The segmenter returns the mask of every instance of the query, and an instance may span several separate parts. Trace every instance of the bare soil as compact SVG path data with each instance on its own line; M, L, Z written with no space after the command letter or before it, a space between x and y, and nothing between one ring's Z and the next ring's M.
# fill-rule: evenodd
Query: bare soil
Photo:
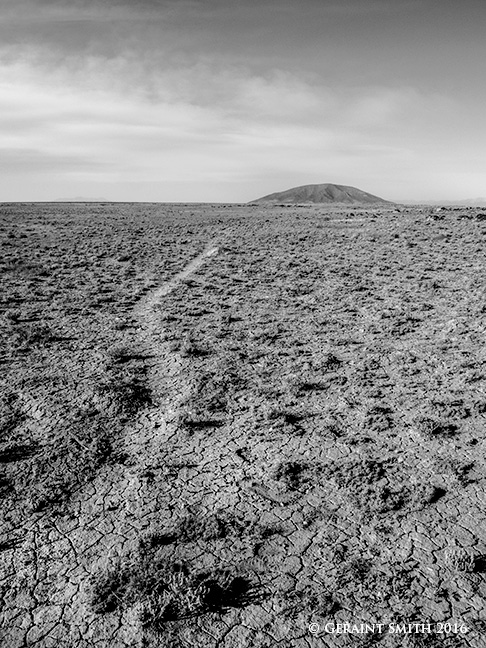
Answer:
M486 220L478 209L436 211L417 207L351 208L128 204L14 205L0 206L1 335L0 360L0 555L1 645L10 648L302 647L338 646L486 647L486 514L485 510L486 324L485 274ZM325 624L416 623L463 625L465 632L331 634Z

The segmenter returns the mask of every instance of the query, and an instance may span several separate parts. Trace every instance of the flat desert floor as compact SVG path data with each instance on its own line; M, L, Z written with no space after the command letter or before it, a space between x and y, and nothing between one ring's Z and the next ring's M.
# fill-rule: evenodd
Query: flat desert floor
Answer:
M1 333L0 458L1 524L0 545L1 645L7 648L226 648L378 646L446 648L486 646L486 276L486 216L480 209L276 207L220 205L100 204L5 204L0 207Z

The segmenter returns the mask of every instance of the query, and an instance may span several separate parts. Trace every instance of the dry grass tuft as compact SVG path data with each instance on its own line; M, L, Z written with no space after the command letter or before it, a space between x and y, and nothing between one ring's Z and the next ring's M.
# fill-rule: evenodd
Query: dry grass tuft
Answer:
M194 570L187 564L164 560L154 561L143 557L131 564L121 565L93 578L91 594L91 607L97 614L105 614L120 609L125 609L140 603L140 614L142 626L146 629L157 632L161 632L167 622L204 614L211 611L222 612L233 607L242 607L256 600L261 595L248 578L228 569L215 569L202 571Z

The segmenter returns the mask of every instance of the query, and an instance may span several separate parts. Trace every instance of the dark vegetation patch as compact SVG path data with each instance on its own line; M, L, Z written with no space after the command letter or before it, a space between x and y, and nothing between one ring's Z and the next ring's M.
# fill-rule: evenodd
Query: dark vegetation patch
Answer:
M41 348L59 339L49 324L44 322L36 322L31 324L17 323L10 326L4 333L4 338L12 352L25 351L29 351L36 348Z
M475 468L475 462L463 461L453 458L441 458L436 460L435 465L438 472L442 472L451 475L463 486L474 483L475 479L471 474Z
M68 499L74 490L91 479L102 465L118 458L113 446L118 430L112 421L95 411L75 410L61 422L47 442L40 444L29 443L4 445L1 451L2 459L9 468L8 476L12 484L12 495L31 512L38 512L53 504L60 504Z
M192 377L190 381L190 392L180 407L179 423L181 427L190 431L221 427L225 424L227 415L234 407L235 396L246 384L235 360L230 355L222 354L205 363L202 367L197 366L191 367Z
M458 425L452 422L428 417L420 417L415 423L418 430L423 436L430 439L439 438L446 438L453 437L458 434L459 430Z
M401 605L410 605L415 601L420 587L417 579L418 575L413 565L398 561L392 561L386 565L380 564L374 559L368 556L344 554L339 560L338 568L324 578L328 589L332 589L335 598L341 602L344 608L354 604L354 600L358 591L361 600L369 611L373 610L380 615L384 605L397 602Z
M392 320L389 331L392 337L399 337L407 335L413 333L420 326L422 322L422 318L416 316L410 315L405 315L403 316L399 316Z
M1 472L0 473L0 497L4 497L11 491L13 487L12 483L6 475Z
M229 609L243 607L261 600L263 592L250 576L233 569L221 568L206 570L198 570L186 563L180 563L167 560L149 560L139 559L130 564L123 564L96 577L92 585L91 602L92 609L99 615L129 608L137 603L141 605L140 618L143 628L160 633L167 622L198 616L211 612L223 613Z
M445 496L447 492L444 488L431 484L419 484L412 490L412 501L415 507L421 508L435 503Z
M476 558L474 554L471 550L467 550L461 547L452 547L445 550L445 560L447 565L455 571L469 573L476 571Z
M259 540L264 540L282 531L279 524L265 524L255 519L250 520L223 510L210 514L206 514L196 508L188 510L179 520L169 527L156 529L142 537L140 541L141 551L157 550L161 546L177 543L196 543L201 541L208 542L230 538L246 536Z
M337 357L334 353L330 352L324 356L320 364L323 369L327 371L335 371L339 369L342 365L343 361Z
M298 490L301 488L311 480L310 468L308 464L300 461L285 461L278 464L273 475L274 479L283 483L288 490Z
M41 467L35 471L35 478L29 498L29 508L35 512L45 509L48 505L60 503L68 499L74 490L94 477L97 471L106 461L111 452L111 443L108 437L100 437L86 452L79 448L79 444L68 440L57 445L56 449L49 453L49 464L45 467ZM40 466L40 460L35 465Z
M342 462L334 462L324 468L324 474L329 477L332 477L340 487L346 488L357 489L361 486L378 482L386 477L386 470L389 462L368 458L358 458L360 459Z
M148 532L141 537L139 541L139 552L143 555L159 549L161 547L169 545L177 541L178 539L177 530L156 530Z
M199 358L211 355L211 351L207 345L193 333L191 333L186 335L179 345L179 352L183 357L190 358Z
M96 387L97 392L106 405L107 411L113 410L117 413L121 413L130 416L135 416L139 410L152 406L153 400L152 392L147 377L147 368L142 362L135 362L125 364L134 357L124 355L122 365L115 361L108 364L106 371L100 379Z
M383 405L376 405L369 408L365 416L364 427L373 429L379 432L384 432L389 430L393 427L394 423L393 411L390 407Z
M349 583L364 582L368 576L372 567L372 563L370 559L364 557L356 556L342 562L338 570L338 577L339 581L344 583L347 582Z
M198 512L188 512L176 525L173 532L179 542L196 542L200 540L210 541L211 540L221 539L241 532L243 528L243 521L230 513L220 511L213 514L203 515Z
M35 445L8 443L6 444L0 445L0 463L7 463L20 461L28 459L35 455L38 450Z
M15 428L19 427L24 422L26 417L21 405L19 397L16 393L5 388L0 395L0 442L5 441L12 438Z
M381 460L370 458L360 458L355 460L351 460L324 465L322 471L324 476L335 481L339 487L344 489L353 503L366 514L382 514L412 508L422 508L436 502L446 494L445 489L432 484L422 483L412 486L396 465L395 460Z
M326 588L313 583L308 585L303 589L299 589L285 593L284 603L284 607L282 612L285 617L293 619L301 615L308 617L313 617L317 616L320 618L329 617L337 612L341 609L341 605L334 595Z
M318 376L311 373L305 373L303 374L290 376L287 380L287 389L290 395L301 396L309 393L322 391L326 389L327 385L326 381Z
M179 417L179 424L183 430L184 429L190 432L201 430L212 429L218 428L224 426L225 422L225 418L216 418L204 413L203 414L189 410L181 413Z
M107 354L112 363L124 363L136 360L144 360L148 357L139 351L139 350L128 345L114 345L108 349Z
M320 434L338 439L344 437L347 433L350 426L347 421L347 418L344 413L330 410L323 415L318 429Z
M279 432L295 435L301 435L305 433L304 422L316 415L311 412L307 411L304 408L283 406L270 405L261 409L261 414L259 418L264 420L267 423L271 424L272 430L278 428Z

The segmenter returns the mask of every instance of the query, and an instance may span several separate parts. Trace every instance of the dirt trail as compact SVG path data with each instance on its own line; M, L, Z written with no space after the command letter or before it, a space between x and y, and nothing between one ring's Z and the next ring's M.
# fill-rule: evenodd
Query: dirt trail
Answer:
M212 246L208 246L202 253L195 258L180 272L167 282L165 282L162 286L152 293L148 299L144 300L143 304L146 309L157 303L160 298L168 294L178 286L180 282L187 278L201 267L207 258L210 258L218 253L218 247Z
M104 466L96 477L72 498L68 514L58 518L43 514L28 522L23 529L18 529L19 544L3 554L5 573L14 583L15 605L4 611L2 621L2 645L14 648L33 646L45 648L65 646L112 648L143 645L143 636L136 609L116 615L105 616L94 613L90 604L93 577L130 561L137 554L142 533L150 528L154 517L160 518L166 479L155 479L155 472L164 473L163 463L157 464L161 450L174 433L173 426L167 426L167 418L171 416L172 392L168 400L162 384L177 389L179 367L176 359L161 340L156 307L162 298L178 287L181 282L199 269L206 260L218 253L218 247L209 246L180 272L142 300L135 310L139 323L138 338L151 356L150 379L156 402L165 398L165 407L155 406L142 411L139 417L127 426L123 441L124 462ZM179 505L171 496L167 514L170 518L170 509Z

